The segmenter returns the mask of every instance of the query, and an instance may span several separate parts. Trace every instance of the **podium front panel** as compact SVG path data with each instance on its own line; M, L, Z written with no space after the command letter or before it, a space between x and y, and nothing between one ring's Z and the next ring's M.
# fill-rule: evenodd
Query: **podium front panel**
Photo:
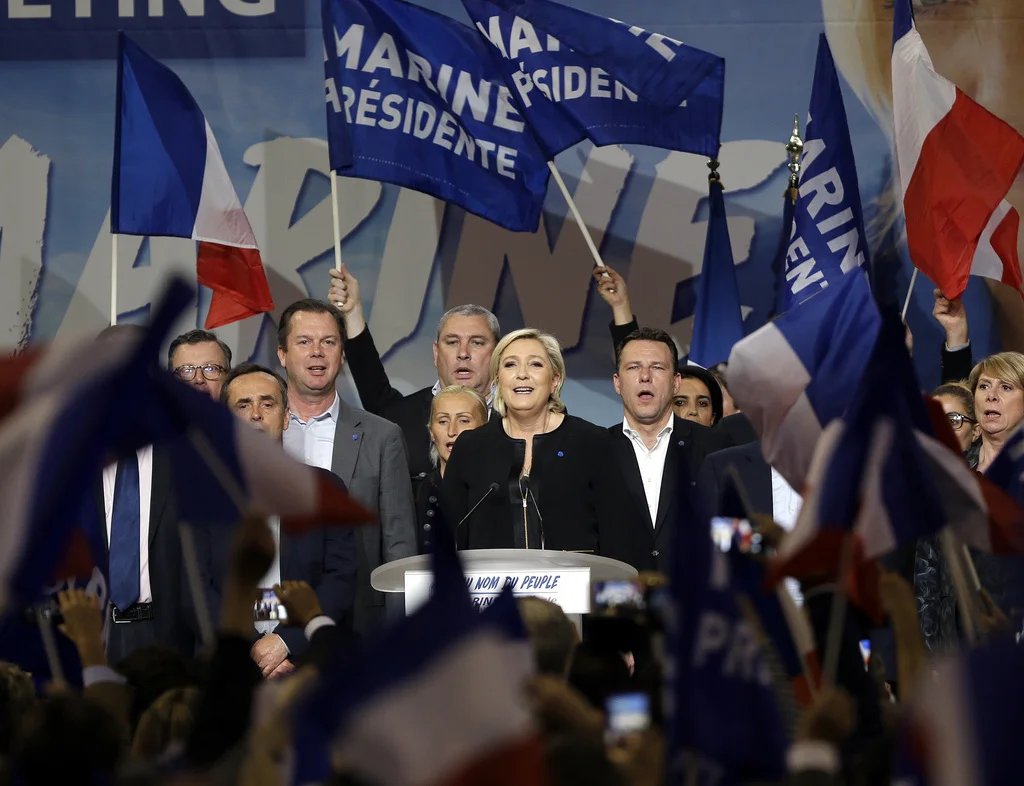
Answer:
M465 572L467 588L475 606L481 610L492 604L505 588L510 586L515 596L534 596L548 600L561 607L566 614L585 614L590 612L590 595L591 569L587 567L559 567L550 569L509 571L501 570L470 570ZM429 598L433 582L432 572L427 570L407 570L405 574L406 613L410 614Z

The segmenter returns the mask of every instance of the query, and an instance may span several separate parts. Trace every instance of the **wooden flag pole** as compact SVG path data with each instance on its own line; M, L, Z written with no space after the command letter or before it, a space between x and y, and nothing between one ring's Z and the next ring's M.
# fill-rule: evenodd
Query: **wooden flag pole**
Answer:
M597 267L605 267L596 245L566 185L553 161L548 160L548 167L559 189L567 203L571 213L581 231Z
M215 641L215 637L211 614L202 586L192 526L183 520L178 525L183 560L189 591L192 598L200 630L203 647L211 651Z
M953 584L958 604L963 620L963 626L965 637L969 645L973 647L978 643L978 630L977 607L975 603L976 593L972 593L968 585L958 540L948 525L939 532L939 538L943 554L947 564Z
M915 265L914 269L901 315L902 322L906 323L906 317L915 283L919 272Z
M117 308L117 300L118 258L118 235L114 232L111 237L112 249L111 261L110 300L110 325L112 326L117 324L118 313Z
M822 676L823 687L835 685L848 601L845 585L847 575L852 567L854 547L854 536L849 532L844 535L841 547L840 562L836 585L834 592L827 634Z
M332 221L334 245L334 269L340 272L342 265L342 254L340 230L339 201L338 180L337 173L331 169L330 177L332 212ZM341 308L345 304L342 302L333 303L337 308Z

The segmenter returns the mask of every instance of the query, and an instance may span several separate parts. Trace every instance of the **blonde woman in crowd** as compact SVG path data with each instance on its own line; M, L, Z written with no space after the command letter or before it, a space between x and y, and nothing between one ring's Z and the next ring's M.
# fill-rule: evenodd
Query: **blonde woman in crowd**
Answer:
M418 522L418 544L421 555L429 552L441 512L441 484L452 449L458 436L464 431L475 429L485 424L488 418L487 404L478 391L472 387L461 385L451 385L439 391L431 401L430 421L427 425L431 444L429 453L434 469L416 486L416 507Z
M495 387L493 409L498 414L485 425L459 437L449 460L443 484L446 518L454 526L468 516L457 530L459 548L523 548L608 553L609 546L630 533L624 485L615 474L608 431L567 413L560 395L567 374L558 340L543 331L528 328L509 333L494 349L490 370Z

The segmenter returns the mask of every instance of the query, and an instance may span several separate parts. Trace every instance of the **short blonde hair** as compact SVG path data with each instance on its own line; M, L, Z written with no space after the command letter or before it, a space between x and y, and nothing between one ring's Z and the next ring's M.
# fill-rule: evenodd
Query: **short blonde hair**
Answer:
M479 407L479 413L484 424L488 421L487 403L481 394L474 388L463 385L450 385L439 391L432 399L428 423L427 422L428 434L432 422L435 410L435 404L441 397L451 395L469 395ZM435 445L431 436L429 454L432 465L436 468L441 461Z
M560 397L560 390L565 380L565 364L559 342L553 335L537 329L525 328L508 333L496 346L492 355L490 373L492 384L496 382L501 358L508 347L517 340L528 339L535 339L543 346L557 380L548 401L549 411L560 413L565 411L565 406ZM503 418L506 413L506 407L501 395L500 386L495 385L492 407Z
M982 375L1009 382L1018 388L1024 391L1024 354L1017 352L1009 351L992 355L979 362L972 370L969 379L969 386L972 394L976 395L977 388Z

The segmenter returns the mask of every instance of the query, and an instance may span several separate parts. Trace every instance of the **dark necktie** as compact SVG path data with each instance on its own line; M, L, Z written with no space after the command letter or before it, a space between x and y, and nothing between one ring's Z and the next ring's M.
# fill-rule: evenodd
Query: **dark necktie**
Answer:
M134 456L118 462L113 499L109 553L110 599L119 611L124 611L138 600L140 588L140 484L138 458Z

